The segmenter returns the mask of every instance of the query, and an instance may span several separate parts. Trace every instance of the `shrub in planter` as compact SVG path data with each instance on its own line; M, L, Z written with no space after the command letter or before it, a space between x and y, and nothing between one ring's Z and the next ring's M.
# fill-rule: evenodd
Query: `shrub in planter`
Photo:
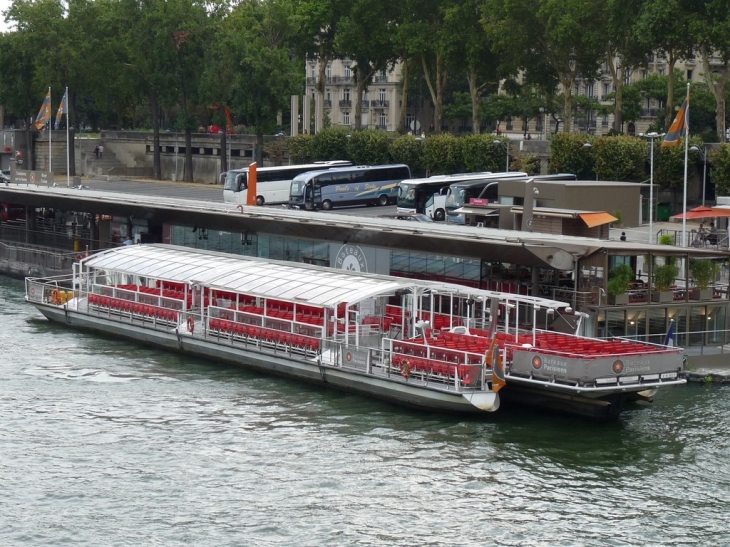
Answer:
M628 297L627 292L630 286L630 282L634 279L635 275L633 269L627 264L619 264L609 272L609 276L607 286L607 292L614 304L623 304L628 303Z
M689 267L695 283L696 287L693 292L693 298L703 300L712 298L714 291L710 288L710 284L715 281L719 268L718 264L710 260L691 260Z

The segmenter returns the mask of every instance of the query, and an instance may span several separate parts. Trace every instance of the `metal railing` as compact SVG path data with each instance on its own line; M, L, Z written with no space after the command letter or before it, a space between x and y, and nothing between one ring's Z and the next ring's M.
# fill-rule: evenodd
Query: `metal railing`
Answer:
M686 230L687 235L686 242L686 247L705 248L720 250L726 250L729 248L730 238L727 230L718 230L712 233L707 231L699 232L696 228ZM673 237L675 246L682 246L682 238L683 234L682 230L661 229L657 232L656 239L656 243L658 243L662 235L669 235Z
M42 268L47 271L51 271L66 272L70 270L78 252L63 252L56 249L22 243L14 243L0 242L0 259L23 264L32 267Z

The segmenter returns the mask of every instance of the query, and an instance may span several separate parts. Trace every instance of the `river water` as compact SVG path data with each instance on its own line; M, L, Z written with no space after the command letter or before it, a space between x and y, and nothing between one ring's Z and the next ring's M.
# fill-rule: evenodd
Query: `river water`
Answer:
M476 418L418 413L368 399L275 378L52 325L23 300L23 282L0 277L0 545L260 546L329 545L405 546L524 545L730 545L730 388L718 386L679 386L660 393L651 407L629 409L617 423L601 424L525 411L491 414Z

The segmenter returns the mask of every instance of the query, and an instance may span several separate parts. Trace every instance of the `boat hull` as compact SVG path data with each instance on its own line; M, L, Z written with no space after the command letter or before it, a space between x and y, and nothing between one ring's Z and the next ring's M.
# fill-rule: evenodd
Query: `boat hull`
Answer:
M70 307L61 307L33 302L34 306L48 319L68 327L119 337L177 352L181 352L216 361L238 365L265 373L298 379L376 398L407 407L438 411L466 413L482 413L486 410L493 411L499 409L499 395L489 392L492 402L490 408L479 408L469 400L471 394L467 391L447 391L395 376L380 378L360 372L321 363L315 358L304 358L300 355L262 350L253 345L232 344L223 337L210 336L206 338L192 336L186 330L150 328L143 325L78 311Z

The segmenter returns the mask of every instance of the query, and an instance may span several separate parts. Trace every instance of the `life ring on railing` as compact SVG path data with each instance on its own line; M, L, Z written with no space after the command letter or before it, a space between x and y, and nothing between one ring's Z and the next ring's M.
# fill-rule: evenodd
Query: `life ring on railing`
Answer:
M52 291L51 298L51 302L55 305L59 305L61 301L60 294L59 290L57 288Z
M195 321L193 316L189 316L187 320L187 330L192 334L194 331Z
M79 252L76 256L76 260L80 261L81 260L84 258L82 254L80 253Z
M409 378L411 374L411 365L409 360L404 360L401 364L401 374L405 379Z

